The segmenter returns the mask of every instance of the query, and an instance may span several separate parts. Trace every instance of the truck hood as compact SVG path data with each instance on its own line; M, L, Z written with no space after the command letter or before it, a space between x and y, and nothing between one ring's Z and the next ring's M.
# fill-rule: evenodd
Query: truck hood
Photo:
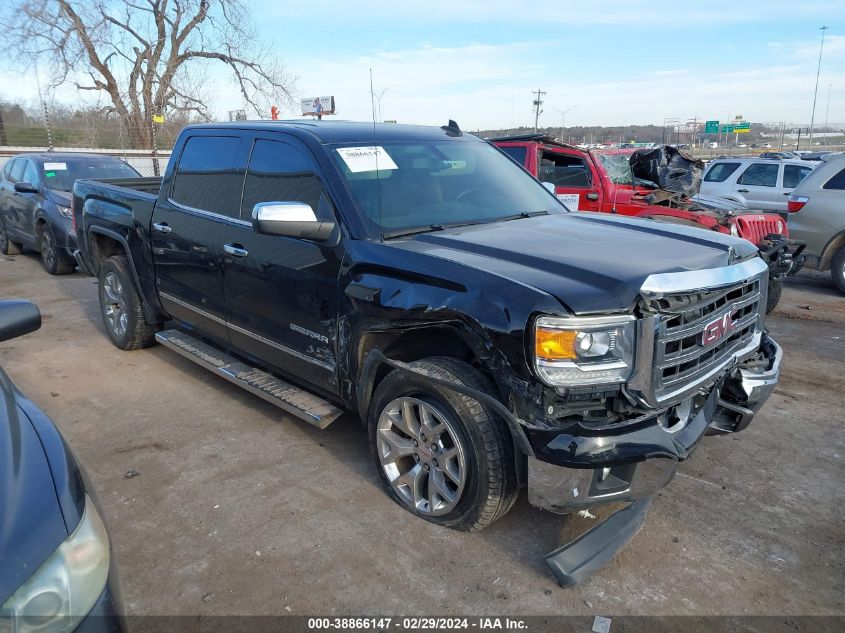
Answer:
M68 536L48 461L40 440L29 419L17 403L17 393L7 375L0 368L0 604L4 603L36 570Z
M750 242L726 235L694 228L594 213L574 213L544 216L473 226L417 235L394 246L458 263L540 290L553 296L573 313L579 314L629 310L636 301L643 283L650 274L717 268L754 256L757 250Z

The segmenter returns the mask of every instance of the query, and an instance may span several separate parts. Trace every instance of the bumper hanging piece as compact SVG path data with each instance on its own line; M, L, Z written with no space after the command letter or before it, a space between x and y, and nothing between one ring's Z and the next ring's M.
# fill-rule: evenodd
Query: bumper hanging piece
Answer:
M574 540L547 554L544 559L562 587L570 587L584 582L595 572L608 563L639 531L643 525L652 497L647 497L638 500L615 513Z

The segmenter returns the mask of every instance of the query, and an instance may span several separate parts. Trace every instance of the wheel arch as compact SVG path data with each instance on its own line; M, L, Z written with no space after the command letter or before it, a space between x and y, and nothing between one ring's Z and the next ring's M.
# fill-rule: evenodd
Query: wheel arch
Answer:
M356 397L358 409L362 420L366 420L372 396L381 381L393 368L382 362L372 362L371 357L372 350L379 350L389 359L406 363L433 356L444 356L467 362L485 374L484 365L468 340L468 334L456 328L454 324L440 322L408 327L398 327L390 329L374 329L363 332L357 339L354 349L353 365L357 384Z
M845 229L831 238L825 246L820 259L819 270L829 270L833 258L837 251L845 245Z
M133 283L136 291L141 300L145 321L150 324L161 322L163 318L153 307L144 295L143 288L139 278L131 251L125 238L120 234L105 228L97 226L89 228L88 237L88 248L94 275L99 278L99 273L102 263L111 257L116 255L125 256L129 263Z

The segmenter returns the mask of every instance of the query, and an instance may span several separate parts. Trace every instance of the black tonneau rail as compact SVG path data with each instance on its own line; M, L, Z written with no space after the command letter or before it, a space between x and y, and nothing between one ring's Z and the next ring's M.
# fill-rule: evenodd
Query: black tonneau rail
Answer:
M158 195L161 187L162 177L138 177L136 178L95 179L93 181L115 186L127 188L151 194Z

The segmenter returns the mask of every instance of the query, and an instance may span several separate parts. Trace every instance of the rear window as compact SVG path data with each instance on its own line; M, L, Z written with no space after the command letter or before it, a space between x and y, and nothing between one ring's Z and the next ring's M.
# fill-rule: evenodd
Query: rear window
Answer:
M740 165L740 163L718 163L713 165L704 177L704 182L724 182L731 174L735 172Z
M794 188L813 170L810 167L797 165L784 165L783 186L785 188Z
M194 136L187 140L181 155L176 171L170 196L173 202L192 208L237 218L240 214L239 202L245 168L245 157L239 160L240 139L236 137Z
M527 148L523 146L519 147L501 147L499 148L521 166L524 166L527 154Z
M824 189L841 190L845 190L845 168L841 170L825 183L823 187Z
M739 178L738 184L769 187L775 187L777 183L777 177L779 168L779 164L767 164L757 163L749 166Z

